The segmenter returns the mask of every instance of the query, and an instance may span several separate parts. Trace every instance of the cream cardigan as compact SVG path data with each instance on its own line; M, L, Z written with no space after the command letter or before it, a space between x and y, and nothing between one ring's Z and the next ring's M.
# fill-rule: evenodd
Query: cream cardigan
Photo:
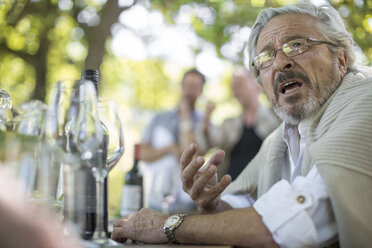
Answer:
M366 78L360 73L348 73L338 88L322 107L314 118L310 127L310 138L305 151L301 171L302 176L306 175L315 163L328 188L337 224L340 246L345 247L370 247L372 240L372 103L372 78ZM283 123L279 128L274 131L264 142L259 152L237 179L223 193L249 193L252 197L257 198L269 190L271 186L280 180L280 170L287 151L286 145L282 138Z

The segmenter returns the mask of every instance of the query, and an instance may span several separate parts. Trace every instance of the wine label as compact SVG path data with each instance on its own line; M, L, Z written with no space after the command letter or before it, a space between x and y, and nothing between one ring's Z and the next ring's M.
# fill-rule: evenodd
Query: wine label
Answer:
M120 215L124 216L128 215L137 211L141 208L141 197L142 191L141 186L137 185L124 185L123 190L122 188L121 208Z

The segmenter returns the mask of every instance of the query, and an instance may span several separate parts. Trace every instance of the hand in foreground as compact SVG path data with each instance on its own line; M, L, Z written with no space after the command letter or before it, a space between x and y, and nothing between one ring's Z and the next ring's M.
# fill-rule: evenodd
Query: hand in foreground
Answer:
M201 168L204 163L204 159L200 156L193 158L196 152L196 144L191 144L183 153L181 157L181 175L184 192L187 192L196 204L201 213L211 213L216 211L220 203L219 196L231 182L231 177L228 175L224 175L221 180L217 183L217 166L223 161L225 153L221 150L215 152L211 157L205 166Z
M163 228L166 219L170 216L162 214L150 209L141 209L140 211L132 214L128 216L123 217L119 219L114 222L114 228L111 237L114 240L124 243L128 239L138 242L158 244L161 243L168 243L168 240L164 233Z

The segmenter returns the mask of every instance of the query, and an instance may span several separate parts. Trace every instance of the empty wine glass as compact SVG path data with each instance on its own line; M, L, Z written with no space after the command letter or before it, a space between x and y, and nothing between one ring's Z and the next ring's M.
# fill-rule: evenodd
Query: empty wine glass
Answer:
M107 170L107 173L116 165L122 156L124 151L124 142L121 121L119 117L119 109L117 103L113 101L107 100L99 100L98 105L98 112L100 120L105 131L105 139L107 142L107 153L106 166L103 170ZM102 203L102 208L96 208L103 212L97 212L97 216L96 229L93 236L94 241L106 246L112 247L119 246L117 243L107 238L107 234L105 230L105 223L107 220L106 212L104 208L104 200ZM106 179L108 175L104 173Z
M17 115L12 119L13 125L13 129L19 134L30 136L40 136L43 131L44 118L48 107L46 104L39 100L29 100L15 107L15 111Z
M100 119L97 103L96 91L93 84L89 81L81 81L79 88L79 104L78 113L75 126L72 130L73 141L79 153L84 166L90 167L96 181L97 214L96 215L96 227L93 238L93 242L106 246L119 246L113 241L108 239L104 227L104 181L108 174L109 169L108 165L112 167L118 160L123 152L123 144L120 121L118 118L117 109L112 107L114 104L108 104L109 107L104 108L105 104L100 104L109 117ZM109 141L109 132L113 132L112 135L114 142L117 134L119 139L117 143ZM108 164L108 152L111 159Z
M44 175L42 182L44 185L44 193L51 205L60 211L62 209L63 183L63 163L70 165L71 164L76 165L79 163L74 163L68 162L66 150L66 137L64 132L64 128L66 124L67 115L70 105L70 101L74 82L71 80L62 80L64 81L59 81L54 84L49 95L48 108L45 115L44 122L44 126L42 136L42 140L40 154L40 170Z
M119 115L119 108L117 103L113 101L109 100L104 100L100 99L98 103L98 109L100 121L102 122L107 131L109 136L108 143L108 154L106 164L107 169L110 171L118 162L122 156L124 152L124 141L122 128L121 121Z
M15 111L17 114L12 120L14 130L12 142L9 142L9 150L7 151L7 155L16 171L17 175L27 184L27 189L29 194L35 202L38 202L43 185L42 174L39 169L39 161L41 157L41 150L40 135L44 127L43 122L47 108L46 104L38 100L29 100L15 107Z
M155 179L155 187L154 191L156 195L161 202L161 211L166 214L170 214L172 205L176 202L178 196L180 184L179 173L174 166L166 166L166 168L162 168L162 172L160 170Z

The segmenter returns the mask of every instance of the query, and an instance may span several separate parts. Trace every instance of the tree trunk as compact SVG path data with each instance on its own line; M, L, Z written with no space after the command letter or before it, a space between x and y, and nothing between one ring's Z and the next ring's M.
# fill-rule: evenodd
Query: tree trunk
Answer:
M40 38L40 46L38 51L34 58L33 63L34 68L35 72L35 87L33 92L32 99L36 99L39 100L44 101L46 94L46 83L47 63L47 59L50 41L48 39L46 33L50 30L44 30L43 33Z
M111 34L111 25L118 21L118 18L122 10L118 5L118 0L111 0L106 3L101 11L100 19L101 17L101 22L98 26L85 28L86 35L88 43L88 54L85 63L85 68L90 69L99 69L102 63L105 52L105 42Z

